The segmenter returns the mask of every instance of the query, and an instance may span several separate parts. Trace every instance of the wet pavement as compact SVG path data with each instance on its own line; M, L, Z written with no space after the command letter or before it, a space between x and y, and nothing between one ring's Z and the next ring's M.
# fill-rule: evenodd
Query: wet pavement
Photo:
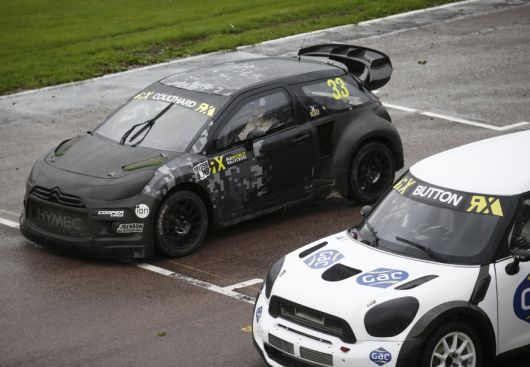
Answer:
M131 366L265 366L253 348L248 327L252 317L252 305L174 278L148 271L132 264L87 259L48 250L23 239L17 230L0 224L0 366ZM305 45L318 41L356 43L382 50L390 55L394 66L393 79L378 94L384 102L418 110L414 112L388 109L403 139L407 166L429 155L455 146L519 129L498 131L422 115L417 111L427 111L499 127L530 120L530 66L530 3L521 1L503 2L468 2L456 8L444 8L430 16L421 14L306 36ZM101 119L131 95L153 81L179 70L215 62L265 55L282 55L298 49L301 41L297 37L236 51L188 59L77 84L0 98L0 155L0 218L14 222L21 209L25 181L34 160L59 141L94 128ZM271 264L285 253L323 236L343 230L359 221L358 207L332 194L330 198L305 204L211 233L197 253L181 259L158 257L146 260L148 264L222 287L264 277ZM504 367L528 367L529 355L498 364ZM235 291L253 298L262 284L256 283Z

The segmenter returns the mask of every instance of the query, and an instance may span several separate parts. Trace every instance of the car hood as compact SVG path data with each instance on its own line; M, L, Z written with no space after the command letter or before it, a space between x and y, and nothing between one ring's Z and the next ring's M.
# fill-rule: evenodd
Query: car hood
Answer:
M65 171L71 172L93 177L110 179L115 178L119 178L144 170L154 170L168 161L173 159L183 153L178 153L142 147L134 147L121 145L111 140L95 135L86 135L64 141L57 146L45 159L48 164Z
M317 241L287 255L279 276L272 289L272 295L280 297L316 310L342 318L350 324L358 340L367 340L374 339L364 330L364 315L370 309L386 301L402 297L415 297L419 302L419 309L416 318L441 303L453 301L469 301L479 273L480 266L461 266L438 263L411 258L383 251L361 243L348 236L346 231ZM425 283L409 289L396 289L412 281L429 275L434 276ZM329 280L343 278L344 271L355 274L341 280ZM396 340L402 340L408 329L396 336ZM309 253L310 249L322 243L327 244Z

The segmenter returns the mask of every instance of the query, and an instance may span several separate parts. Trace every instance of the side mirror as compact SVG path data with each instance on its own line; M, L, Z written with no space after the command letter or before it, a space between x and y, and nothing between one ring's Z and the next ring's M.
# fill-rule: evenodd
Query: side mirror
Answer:
M514 261L506 266L506 271L508 275L514 275L518 273L520 269L518 264L522 262L526 262L530 261L530 248L520 248L515 250L514 250L512 254Z
M370 214L373 209L373 207L369 205L365 205L367 206L363 206L360 211L360 215L364 218L365 218Z

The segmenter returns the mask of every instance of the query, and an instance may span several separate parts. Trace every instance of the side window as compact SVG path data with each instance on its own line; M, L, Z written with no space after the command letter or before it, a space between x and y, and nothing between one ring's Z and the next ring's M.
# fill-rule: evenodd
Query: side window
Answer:
M530 244L530 199L526 199L523 203L519 213L518 214L515 222L514 231L514 237L519 238L521 243L526 245Z
M315 118L339 112L343 112L364 104L371 100L369 96L363 90L362 86L349 76L343 76L330 78L299 85L296 89L296 93L298 98L306 109L309 119Z
M512 226L508 235L508 244L502 244L500 250L497 255L497 259L503 259L509 256L511 252L517 247L525 247L530 246L530 199L526 199L517 213L515 219L513 226Z
M294 119L290 99L284 91L277 91L272 93L252 98L247 100L221 129L217 135L217 148L224 149L243 143L244 141L253 139L279 129L292 123Z

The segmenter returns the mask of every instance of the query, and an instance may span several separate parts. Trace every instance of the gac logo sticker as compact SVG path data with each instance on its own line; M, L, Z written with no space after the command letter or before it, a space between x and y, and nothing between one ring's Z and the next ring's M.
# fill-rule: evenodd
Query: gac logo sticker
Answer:
M256 321L258 324L261 317L262 313L262 306L261 306L256 309Z
M361 275L357 279L357 283L364 286L369 286L381 288L387 288L405 280L410 276L406 271L391 269L383 268L379 268Z
M530 273L523 281L516 290L513 303L514 307L514 311L517 317L522 320L530 323Z
M371 361L378 365L378 366L382 366L388 363L392 360L392 356L390 352L389 352L385 349L381 347L371 352L369 357Z
M324 250L318 252L305 260L304 259L304 263L308 265L312 269L321 269L330 266L344 257L339 251L335 250Z

